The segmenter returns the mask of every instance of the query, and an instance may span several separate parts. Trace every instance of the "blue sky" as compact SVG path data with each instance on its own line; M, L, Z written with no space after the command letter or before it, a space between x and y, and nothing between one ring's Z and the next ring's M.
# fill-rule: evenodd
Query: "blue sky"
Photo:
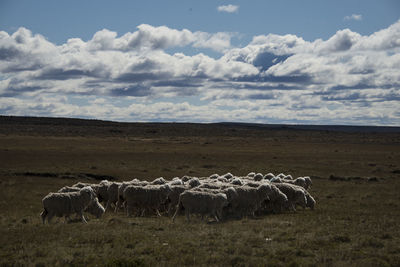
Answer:
M198 122L231 121L270 123L400 125L400 21L400 1L393 0L333 1L314 0L294 1L186 1L16 1L0 0L0 115L60 116L127 121L183 121Z

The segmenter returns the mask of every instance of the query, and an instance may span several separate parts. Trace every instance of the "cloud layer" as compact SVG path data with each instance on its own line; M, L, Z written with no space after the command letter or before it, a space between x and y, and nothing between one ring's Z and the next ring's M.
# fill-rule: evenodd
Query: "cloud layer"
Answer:
M139 25L136 31L121 35L105 29L95 33L88 42L75 37L60 45L52 44L43 36L22 28L11 34L0 30L0 115L15 115L62 116L107 119L127 121L191 121L195 122L230 121L274 123L359 124L388 125L400 125L400 21L367 37L347 29L341 30L326 40L306 41L299 36L270 34L253 37L252 41L244 47L231 47L232 33L211 33L172 29L164 26ZM213 50L222 55L218 59L202 53L191 55L168 52L195 49Z

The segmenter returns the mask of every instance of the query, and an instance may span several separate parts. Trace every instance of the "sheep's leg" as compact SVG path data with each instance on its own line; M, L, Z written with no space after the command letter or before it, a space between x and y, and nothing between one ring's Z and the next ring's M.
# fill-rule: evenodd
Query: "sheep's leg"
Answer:
M106 212L109 208L111 204L110 200L108 200L106 204L105 211Z
M48 212L47 217L48 224L50 224L52 219L54 216L54 214L53 213L49 213Z
M143 217L146 209L144 208L142 208L142 211L140 217Z
M190 214L189 209L186 209L185 212L186 218L188 223L189 221L190 223Z
M82 222L87 223L87 222L82 211L80 212L78 213L80 214L78 214L82 221Z
M216 221L219 222L218 216L217 215L217 211L214 211L212 214Z
M155 209L158 216L161 217L161 215L158 209L157 208Z
M40 215L42 220L43 224L45 224L45 220L48 213L46 209L44 209Z

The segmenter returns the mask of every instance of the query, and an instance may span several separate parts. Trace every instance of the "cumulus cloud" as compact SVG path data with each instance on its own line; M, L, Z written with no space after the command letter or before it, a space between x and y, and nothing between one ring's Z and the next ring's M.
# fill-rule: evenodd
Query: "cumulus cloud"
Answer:
M345 16L344 19L345 20L352 20L361 21L362 19L362 15L360 14L353 14L349 16Z
M222 5L217 7L217 10L220 12L233 13L237 13L239 9L239 6L230 4L228 5Z
M96 32L88 42L75 37L60 45L53 44L43 36L22 28L11 34L0 30L0 114L16 115L63 116L122 120L167 121L228 121L284 123L337 123L398 125L400 121L398 109L400 98L400 21L370 35L361 35L348 29L340 30L326 40L305 41L302 37L290 34L284 35L271 34L256 36L245 47L231 47L232 33L212 33L173 29L163 26L139 25L136 31L120 35L106 29ZM190 55L168 52L172 47L175 51L185 47L213 49L222 53L221 58L213 58L201 53Z

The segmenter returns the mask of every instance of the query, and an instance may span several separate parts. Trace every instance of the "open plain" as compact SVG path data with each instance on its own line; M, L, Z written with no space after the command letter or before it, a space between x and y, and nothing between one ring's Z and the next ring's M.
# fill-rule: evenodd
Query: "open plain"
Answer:
M400 129L387 127L302 127L275 125L235 124L139 123L122 123L87 120L13 117L0 117L0 265L54 266L59 265L111 266L170 265L330 266L400 266ZM168 179L178 176L208 176L214 173L222 174L230 172L236 175L245 175L252 171L290 174L294 177L309 175L314 183L309 191L318 202L315 209L236 220L227 220L220 223L206 223L195 217L189 224L182 215L173 224L168 216L127 217L124 213L107 212L101 219L90 218L88 225L80 223L64 223L56 220L50 225L42 225L39 215L42 208L41 199L48 193L79 181L96 183L103 179L119 181L134 179L151 180L161 176Z

